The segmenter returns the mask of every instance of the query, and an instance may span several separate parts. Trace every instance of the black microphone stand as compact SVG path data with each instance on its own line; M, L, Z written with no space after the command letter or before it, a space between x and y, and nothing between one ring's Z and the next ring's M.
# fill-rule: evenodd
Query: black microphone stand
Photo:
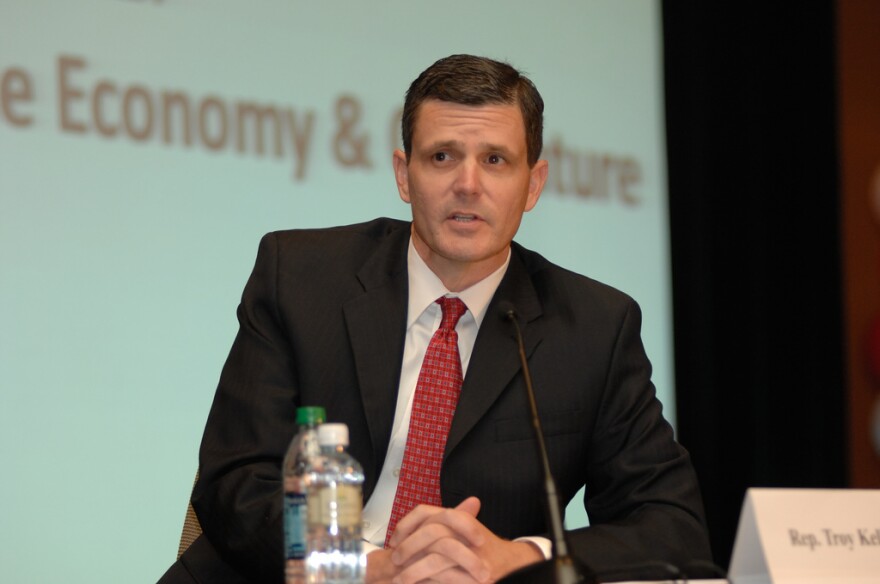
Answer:
M575 558L569 554L567 542L565 538L556 484L552 474L537 408L530 372L528 366L523 340L515 308L509 302L501 303L503 316L514 325L520 358L522 366L532 425L536 440L538 455L543 468L546 514L552 538L553 550L551 559L524 567L500 580L503 584L534 584L538 583L571 584L593 584L597 582L595 575L585 566Z

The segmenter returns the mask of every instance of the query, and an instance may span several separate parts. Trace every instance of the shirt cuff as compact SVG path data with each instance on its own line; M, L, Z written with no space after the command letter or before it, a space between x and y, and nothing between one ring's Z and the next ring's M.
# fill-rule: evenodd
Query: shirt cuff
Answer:
M362 543L363 547L363 551L365 555L375 551L383 549L383 548L371 543L364 539Z
M544 537L532 536L515 538L513 541L519 541L531 543L539 548L543 555L545 560L552 558L552 544L550 540Z

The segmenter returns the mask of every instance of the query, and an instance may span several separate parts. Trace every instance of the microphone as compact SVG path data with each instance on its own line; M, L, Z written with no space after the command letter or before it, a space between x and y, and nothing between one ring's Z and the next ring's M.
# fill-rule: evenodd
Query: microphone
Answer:
M524 344L515 306L510 301L500 301L499 306L502 317L514 325L528 401L532 427L535 435L538 454L542 467L544 481L546 516L550 530L552 545L552 559L527 566L512 573L500 580L501 583L516 584L550 583L559 584L593 584L597 582L595 574L575 558L569 554L564 532L563 523L555 481L552 474L537 408L531 377L526 357Z

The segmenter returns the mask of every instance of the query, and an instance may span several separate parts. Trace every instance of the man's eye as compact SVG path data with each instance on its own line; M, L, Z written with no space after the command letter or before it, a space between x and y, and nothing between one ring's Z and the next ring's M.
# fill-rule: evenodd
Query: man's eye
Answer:
M493 154L488 156L487 160L489 164L500 164L503 160L502 156L495 154Z
M447 160L448 156L445 152L438 152L433 155L433 159L438 162L442 162L446 160Z

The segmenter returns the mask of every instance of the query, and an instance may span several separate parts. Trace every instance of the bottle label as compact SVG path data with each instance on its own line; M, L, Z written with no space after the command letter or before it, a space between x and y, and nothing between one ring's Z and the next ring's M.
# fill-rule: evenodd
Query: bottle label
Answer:
M361 527L362 495L361 490L358 486L346 485L338 485L334 487L324 486L310 493L307 506L309 523L313 525L318 524L328 526L336 525L340 528Z
M284 521L285 543L285 555L288 560L301 560L305 558L306 552L306 528L307 508L305 493L287 492L284 497Z

